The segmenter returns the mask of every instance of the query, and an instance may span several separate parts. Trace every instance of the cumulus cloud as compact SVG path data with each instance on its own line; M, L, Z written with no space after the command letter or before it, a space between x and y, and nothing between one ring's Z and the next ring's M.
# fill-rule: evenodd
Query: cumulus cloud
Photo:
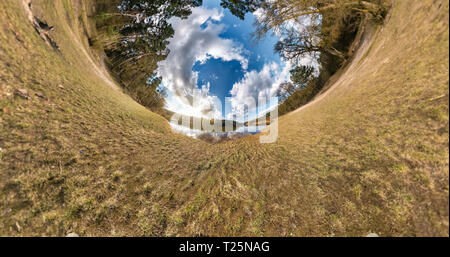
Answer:
M231 101L232 113L228 115L228 119L237 115L238 118L248 114L251 111L245 109L251 106L254 99L275 97L280 85L286 82L292 82L290 79L290 70L297 65L311 66L315 68L315 76L319 74L319 66L318 59L320 53L303 54L299 60L284 60L279 64L274 62L265 65L261 71L253 71L247 72L242 80L234 85L231 91L232 98ZM284 23L282 27L275 27L270 33L277 35L281 41L284 38L283 29L293 29L299 32L305 31L310 26L318 21L311 16L304 16L290 20ZM257 21L262 22L265 18L266 14L264 10L260 8L253 13ZM258 55L258 61L261 59Z
M267 99L268 102L271 97L275 97L280 84L290 81L290 70L292 67L289 63L285 63L283 68L274 62L269 64L265 64L261 71L254 70L246 73L241 81L234 84L232 89L230 92L232 96L231 99L231 103L232 113L227 117L231 118L233 114L239 117L245 115L249 108L251 108L258 99L263 98Z
M210 58L219 59L225 62L236 60L240 62L241 66L245 73L244 77L238 82L234 84L230 92L232 113L227 113L227 118L231 118L236 114L238 119L246 114L246 106L251 105L252 101L264 97L268 99L275 96L278 89L282 83L290 81L290 69L297 64L289 62L267 62L261 70L247 70L249 63L247 50L241 44L230 39L221 38L220 35L226 30L226 25L221 22L224 17L224 13L216 9L209 9L200 7L193 9L192 15L187 19L173 18L170 22L175 30L175 34L168 47L170 53L166 60L159 63L158 74L163 80L163 85L169 90L166 108L172 111L190 116L222 118L222 107L218 97L210 94L210 84L202 85L198 89L198 82L199 74L193 70L194 65L199 62L204 65ZM317 57L305 55L298 64L318 67ZM299 21L288 26L299 26L299 30L308 21ZM259 10L253 14L258 19L263 18L264 13ZM211 80L218 80L217 74L211 74ZM259 56L256 60L260 61L263 57ZM228 24L234 27L240 24ZM284 36L279 33L279 37Z
M210 87L209 83L207 85L203 85L201 89L194 89L191 97L195 96L193 103L187 103L181 100L180 101L180 96L178 96L169 91L168 95L166 99L166 108L177 113L189 116L198 117L204 117L220 119L222 118L222 106L220 103L220 99L216 96L209 94L209 87Z
M201 102L198 106L193 106L193 96L197 87L198 77L198 73L192 70L193 66L198 62L203 64L210 58L220 59L224 61L229 61L236 60L240 62L243 69L246 70L248 66L248 60L244 54L242 46L232 40L221 38L220 35L225 29L225 24L217 24L223 17L223 13L215 9L200 8L194 8L192 14L188 19L184 20L178 18L174 18L170 21L175 31L175 35L170 41L169 47L170 53L166 60L159 63L158 73L163 79L163 85L168 88L172 95L168 100L168 108L174 111L182 113L187 108L192 107L197 110L197 115L211 117L219 115L217 111L211 106L216 97L209 95L209 85L203 85L200 92L202 97ZM173 103L173 101L178 101L178 103Z

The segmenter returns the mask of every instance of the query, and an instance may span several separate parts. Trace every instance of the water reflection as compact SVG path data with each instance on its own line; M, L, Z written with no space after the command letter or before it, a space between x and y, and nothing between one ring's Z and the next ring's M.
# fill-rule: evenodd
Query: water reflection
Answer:
M232 140L242 138L250 135L254 135L259 133L268 126L263 125L259 126L242 126L231 132L207 132L199 130L191 129L184 126L173 123L170 123L171 127L172 127L173 131L201 140L211 143L217 143L228 140Z

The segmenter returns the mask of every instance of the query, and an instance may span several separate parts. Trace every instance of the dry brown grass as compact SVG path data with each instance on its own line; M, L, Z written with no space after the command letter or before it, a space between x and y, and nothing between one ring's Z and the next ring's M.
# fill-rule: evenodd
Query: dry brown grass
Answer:
M212 145L172 133L164 119L132 101L129 97L105 83L105 77L98 74L101 56L89 50L86 35L96 33L86 16L92 12L90 1L68 0L49 1L33 0L33 11L56 28L52 35L62 51L56 52L41 39L26 20L24 10L18 0L0 1L0 202L0 236L55 236L75 232L84 236L172 236L176 235L269 236L363 236L371 232L386 236L449 236L449 152L448 71L449 65L448 0L395 1L389 18L376 34L359 61L345 71L331 90L312 104L296 112L279 118L280 136L276 144L260 145L257 136ZM31 101L13 97L16 88L26 88L32 96ZM80 49L81 45L91 58L91 62ZM34 93L43 93L46 99L36 97Z

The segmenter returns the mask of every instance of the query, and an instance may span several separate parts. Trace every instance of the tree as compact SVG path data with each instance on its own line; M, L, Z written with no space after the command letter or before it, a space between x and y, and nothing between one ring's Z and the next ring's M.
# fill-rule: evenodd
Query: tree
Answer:
M346 33L350 34L357 29L362 19L366 17L374 17L381 20L386 12L383 4L383 0L360 1L350 0L278 0L276 1L263 1L261 5L265 13L258 18L256 36L260 38L270 31L276 31L283 35L283 39L277 44L276 49L284 57L288 59L294 59L306 54L312 54L318 52L331 54L343 60L348 56L336 47L337 41L342 40L342 33Z
M166 50L169 43L168 39L174 35L174 31L168 20L173 17L187 18L191 13L191 8L202 4L202 0L123 0L119 6L120 14L125 19L125 23L119 31L120 34L118 47L121 51L122 59L129 61L142 58L153 53L163 56L169 54Z
M277 49L280 53L285 52L285 57L296 58L307 53L322 52L326 52L335 56L341 59L345 59L346 55L334 46L336 42L341 36L341 31L346 30L355 30L360 21L362 16L367 17L369 16L381 20L384 18L385 12L384 4L385 0L278 0L222 0L222 7L227 8L237 17L244 19L246 13L255 11L258 9L262 9L262 15L258 15L256 37L261 38L270 31L275 31L281 34L284 34L286 39L278 44ZM300 33L296 34L295 27L295 23L301 23L304 28L306 24L306 29ZM324 24L324 17L331 20L328 24ZM286 51L280 51L282 47L286 47ZM295 50L298 54L294 54Z
M250 12L254 12L255 11L262 6L262 1L260 0L222 0L221 5L224 8L229 9L232 14L236 16L242 20L244 20L246 14Z
M386 4L387 0L253 0L223 0L222 6L228 9L242 20L246 13L257 10L255 39L260 39L268 33L276 33L281 39L275 46L275 51L279 53L282 58L293 64L299 64L302 58L314 58L319 64L319 70L316 71L310 67L302 66L296 66L291 72L291 82L281 84L277 94L283 102L280 106L280 113L285 113L293 110L307 103L322 89L326 82L339 68L349 56L351 46L359 32L363 31L364 24L369 20L382 21L387 11ZM251 5L246 6L250 1Z
M303 66L298 66L293 69L290 71L291 75L291 79L296 85L302 89L306 86L307 83L313 79L314 79L315 68L310 66L305 66L301 65Z
M263 0L261 5L265 12L265 15L259 21L260 25L259 30L260 33L266 33L270 30L283 25L285 22L293 20L296 21L303 16L318 17L327 13L331 12L336 16L349 15L350 11L358 14L371 15L377 17L383 14L383 0L361 1L363 0L283 0L271 1Z
M308 54L313 56L319 53L328 53L339 57L340 58L345 59L345 54L341 52L332 46L329 46L322 44L322 40L320 38L320 28L311 26L302 30L291 29L287 29L283 34L283 39L276 43L274 50L279 53L281 57L287 60L293 60L297 61L301 58Z
M297 91L297 88L295 84L291 82L283 82L279 87L277 91L277 95L279 99L280 102L283 102L287 100L291 95Z
M101 21L100 31L103 31L103 40L99 40L104 48L109 60L109 66L112 72L120 81L132 96L139 102L148 107L161 106L164 99L164 92L160 88L161 79L152 80L150 84L148 78L153 74L157 67L157 63L165 59L169 53L167 47L169 43L169 39L174 36L174 31L169 21L172 17L187 18L191 13L191 9L202 4L202 0L117 0L110 4L115 8L104 12L99 17Z
M291 82L286 82L281 84L278 89L277 94L279 98L280 102L284 102L296 92L305 89L307 85L307 83L314 79L314 75L315 69L309 66L298 66L290 71L291 75Z

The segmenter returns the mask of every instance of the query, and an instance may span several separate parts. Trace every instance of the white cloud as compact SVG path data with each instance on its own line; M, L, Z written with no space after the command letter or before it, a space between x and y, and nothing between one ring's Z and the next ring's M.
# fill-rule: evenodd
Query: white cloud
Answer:
M260 97L264 97L267 99L271 97L275 97L280 85L285 82L292 82L290 79L290 70L297 65L303 65L315 67L316 75L318 75L319 65L318 61L319 53L312 53L310 54L304 54L297 63L294 60L290 61L284 61L280 64L274 63L266 64L261 71L251 71L246 73L243 79L239 82L234 84L233 88L230 92L232 96L231 102L232 108L232 113L228 115L229 118L233 117L233 114L238 115L238 119L244 115L248 115L251 111L245 114L245 110L252 101L251 99L257 99ZM297 19L290 20L282 25L284 29L288 29L292 28L300 32L304 31L315 22L318 22L311 16L302 16ZM266 13L263 9L258 9L253 14L258 21L262 21L265 17ZM271 30L275 35L283 39L282 27L278 27ZM262 58L258 56L257 58L258 62ZM280 67L281 64L285 67Z
M252 101L258 101L259 98L266 98L268 101L270 97L275 97L280 84L284 82L290 81L290 73L291 65L285 62L284 67L280 67L277 63L274 62L269 64L265 64L262 70L258 72L254 70L246 73L242 80L234 84L232 89L230 92L232 96L231 100L232 114L227 115L231 118L233 113L239 116L245 115L245 109L252 105Z
M211 58L220 59L225 62L236 60L241 63L242 69L246 72L242 80L234 84L230 94L232 95L231 100L232 113L226 115L229 119L233 114L237 114L239 120L244 114L245 106L251 103L250 97L256 100L260 97L270 98L275 96L280 84L290 81L290 69L295 65L289 62L275 63L266 63L260 71L254 70L248 71L248 54L241 44L229 39L221 38L220 35L226 28L222 21L224 14L216 9L208 9L200 7L193 9L192 15L187 19L174 18L170 21L175 31L175 35L170 41L169 47L170 53L166 60L159 63L158 73L163 79L163 85L169 89L166 108L177 113L200 117L209 117L222 118L221 105L216 104L220 99L216 96L210 95L209 84L203 86L196 93L198 82L198 73L193 71L193 66L198 62L205 64ZM317 59L311 56L304 55L299 64L317 66ZM257 18L262 18L264 14L260 10L254 13ZM193 96L197 93L200 97L197 102L193 103ZM258 61L266 59L258 55ZM216 79L216 75L212 74L211 79ZM292 25L302 26L297 24L291 24Z
M167 108L178 113L183 113L193 105L192 99L195 89L197 89L198 73L193 71L192 68L197 62L204 63L211 58L220 59L224 61L229 61L236 60L240 62L243 69L246 70L248 66L248 59L243 55L244 51L241 45L229 39L224 39L219 36L225 29L225 25L214 23L219 21L223 18L223 14L216 9L207 9L200 7L194 9L191 16L187 19L183 20L178 18L174 18L170 21L175 31L175 35L170 41L168 48L171 51L167 59L159 63L158 73L163 79L163 83L170 91L172 96L167 99L168 104ZM191 110L189 111L209 117L217 115L216 111L209 108L207 102L212 103L213 96L209 96L209 86L205 85L202 89L202 103L199 107L195 107L197 111ZM202 25L206 22L206 27Z
M167 102L166 107L169 110L181 114L189 116L198 117L210 117L220 119L222 118L222 111L221 113L222 106L218 104L219 98L215 96L209 94L209 84L203 86L200 90L196 89L193 94L196 95L195 102L191 104L180 100L180 97L176 95L169 91L166 101Z

